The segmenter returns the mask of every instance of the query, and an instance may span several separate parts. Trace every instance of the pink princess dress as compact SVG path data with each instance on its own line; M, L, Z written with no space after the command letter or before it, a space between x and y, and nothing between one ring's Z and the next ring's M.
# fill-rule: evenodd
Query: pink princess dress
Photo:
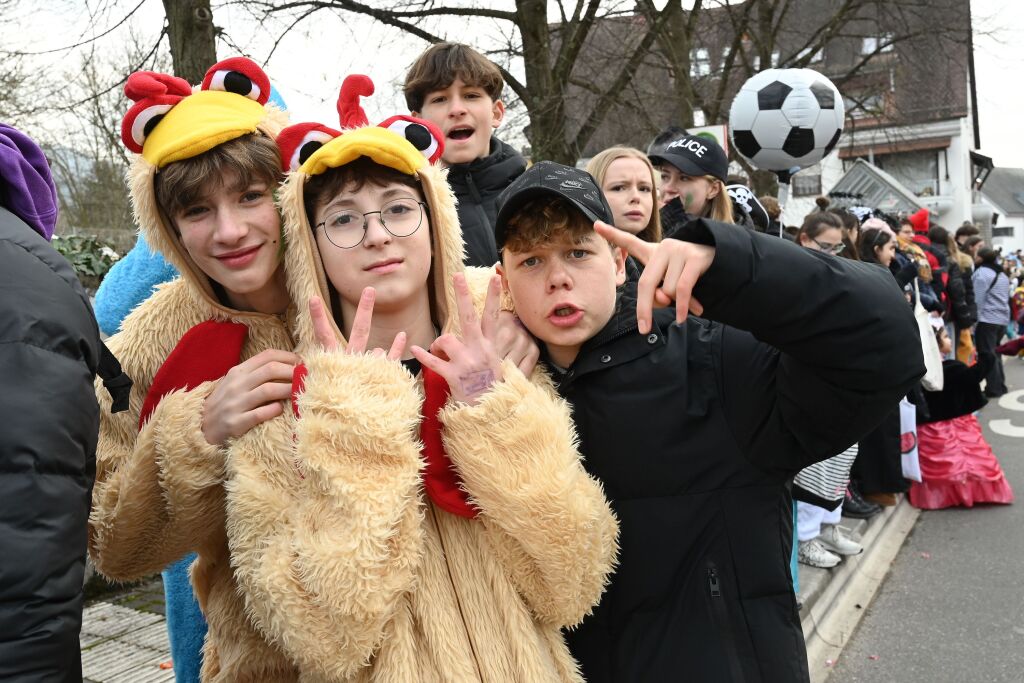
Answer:
M908 494L911 504L921 509L938 509L957 506L970 507L979 503L1010 504L1013 500L1013 492L995 455L983 435L981 427L973 413L987 403L978 385L996 358L990 354L979 357L977 365L969 367L957 360L944 361L944 389L939 392L924 391L930 413L928 422L919 424L917 432L922 483L913 482Z

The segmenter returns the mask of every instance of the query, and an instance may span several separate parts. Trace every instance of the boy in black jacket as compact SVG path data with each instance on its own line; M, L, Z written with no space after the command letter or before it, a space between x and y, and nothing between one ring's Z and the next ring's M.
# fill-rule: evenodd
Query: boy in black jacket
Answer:
M407 73L404 89L407 104L413 116L429 120L438 126L445 136L442 160L449 168L448 181L457 199L457 210L465 244L465 265L491 267L498 259L493 230L498 195L527 167L521 154L491 134L504 119L505 108L501 98L504 82L499 68L469 46L455 43L439 43L423 52Z
M917 331L910 309L888 272L846 260L824 257L783 241L702 218L690 224L678 239L650 245L595 221L610 222L608 206L589 174L546 161L529 168L500 198L495 240L503 252L499 270L520 320L541 342L542 358L555 376L561 395L571 403L587 469L601 479L621 523L619 567L598 609L566 637L587 681L807 681L806 655L789 570L792 527L788 481L800 468L846 449L924 374ZM623 285L625 249L647 265L637 286Z
M0 538L3 544L0 570L0 680L22 683L69 683L83 680L79 640L82 618L87 526L94 473L99 413L92 380L103 367L102 343L89 301L70 265L50 244L57 219L57 193L42 149L22 132L0 122L0 266L4 274L0 281L0 367L5 386L0 399L0 499Z

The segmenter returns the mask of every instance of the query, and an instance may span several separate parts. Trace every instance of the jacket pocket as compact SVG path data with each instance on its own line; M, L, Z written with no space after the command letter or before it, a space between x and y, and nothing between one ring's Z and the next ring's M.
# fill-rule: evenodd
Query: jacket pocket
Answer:
M726 664L729 674L729 680L733 683L744 683L745 679L739 660L735 634L729 615L725 598L723 594L723 586L721 577L714 562L708 562L706 570L709 609L716 636L720 641L727 660Z

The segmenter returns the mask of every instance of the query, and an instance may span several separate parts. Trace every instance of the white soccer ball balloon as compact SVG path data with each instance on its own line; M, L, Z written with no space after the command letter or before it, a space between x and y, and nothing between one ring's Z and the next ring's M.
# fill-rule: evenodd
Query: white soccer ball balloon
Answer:
M836 146L842 132L845 113L843 99L835 85L826 77L811 69L768 69L753 76L743 85L733 101L730 112L730 130L735 149L757 169L775 171L792 171L816 164Z

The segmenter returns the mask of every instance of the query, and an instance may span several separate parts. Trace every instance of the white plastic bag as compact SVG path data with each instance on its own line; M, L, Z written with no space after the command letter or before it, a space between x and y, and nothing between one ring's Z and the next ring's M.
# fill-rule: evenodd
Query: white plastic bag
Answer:
M918 482L922 481L919 458L916 418L916 407L905 398L900 401L901 447L901 455L902 473L905 478Z
M942 359L935 336L934 331L929 321L928 312L921 306L917 278L914 278L914 288L915 298L914 315L918 325L926 371L921 381L924 388L929 391L941 391L943 387L943 374Z

